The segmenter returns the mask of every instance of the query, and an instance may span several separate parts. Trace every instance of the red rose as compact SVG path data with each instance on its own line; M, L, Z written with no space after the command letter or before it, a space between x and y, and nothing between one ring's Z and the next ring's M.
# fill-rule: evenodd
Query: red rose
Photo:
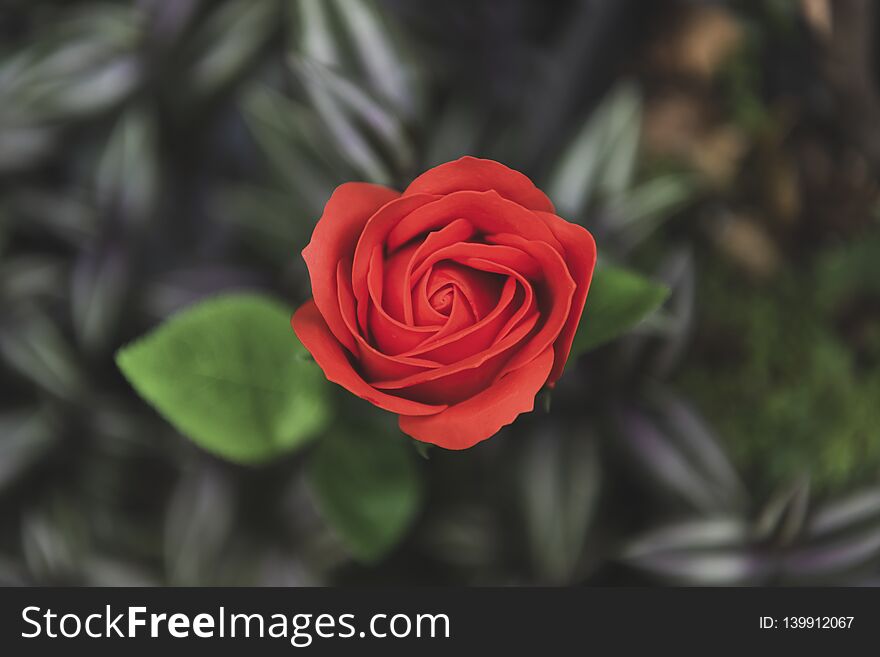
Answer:
M596 259L595 241L587 230L558 217L550 200L525 176L494 161L466 157L431 169L414 180L403 193L368 183L345 183L333 192L303 254L310 274L314 299L301 306L291 319L294 331L329 379L379 407L399 415L400 429L414 438L450 449L465 449L489 437L522 413L533 410L535 397L544 384L552 386L562 373L583 309Z

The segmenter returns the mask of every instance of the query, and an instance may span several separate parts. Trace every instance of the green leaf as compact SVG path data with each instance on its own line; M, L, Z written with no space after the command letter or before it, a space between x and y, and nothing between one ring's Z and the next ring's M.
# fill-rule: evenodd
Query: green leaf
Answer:
M341 20L346 26L355 55L372 87L390 106L403 116L412 117L416 116L418 101L418 76L414 64L416 58L400 43L385 14L374 0L336 0L335 4Z
M338 44L331 24L330 5L323 0L301 0L297 3L299 11L292 14L293 22L299 25L298 38L294 41L310 59L328 66L339 67L341 63L341 57Z
M342 431L327 436L316 448L308 467L309 484L321 513L345 542L355 557L362 561L373 562L380 558L397 543L409 526L421 504L422 488L414 460L413 450L401 436L364 433L354 434Z
M289 326L290 311L284 305L264 296L238 293L224 295L202 302L175 315L153 332L120 350L116 358L117 364L134 388L172 424L201 447L231 461L243 463L259 463L298 447L322 429L329 414L325 397L325 380L319 369L305 358L307 354Z
M302 82L315 108L336 144L339 153L372 182L387 184L393 177L383 152L390 154L399 168L405 170L412 165L415 156L412 145L400 118L386 109L365 89L355 82L318 63L295 57L289 63L294 72Z
M293 34L297 35L292 41L291 56L300 56L359 81L365 89L372 91L383 104L401 116L411 120L418 115L422 94L417 59L381 6L374 0L301 0L293 5L299 10L290 12Z
M585 557L585 543L598 506L601 477L597 445L585 428L577 428L558 432L545 424L541 429L525 437L524 452L519 471L519 483L524 526L532 559L537 570L547 583L560 584L570 581Z
M611 340L632 328L664 302L670 292L668 287L650 280L632 271L620 267L606 266L595 270L582 318L572 346L572 354L576 356Z
M555 164L545 188L562 216L577 217L584 213L597 196L616 197L631 186L634 171L641 125L641 95L633 83L621 83L610 93L589 117Z
M665 219L692 200L698 191L698 184L694 176L684 173L670 173L656 176L640 184L622 192L616 197L610 200L607 210L615 214L617 228L632 228L644 222L657 223Z
M263 47L273 37L280 18L277 4L271 0L238 0L233 2L217 3L217 8L199 23L199 30L189 38L190 47L197 55L186 73L187 88L206 95L212 94L235 80L257 57Z
M155 206L159 177L156 147L157 142L156 129L151 115L144 108L133 108L124 113L113 129L99 162L95 177L96 196L104 208L116 209L140 222L150 215Z

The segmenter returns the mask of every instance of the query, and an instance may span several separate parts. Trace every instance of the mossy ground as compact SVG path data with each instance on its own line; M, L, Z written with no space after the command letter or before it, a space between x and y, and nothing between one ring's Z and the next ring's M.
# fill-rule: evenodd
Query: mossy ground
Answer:
M698 286L700 317L692 356L678 382L692 396L716 428L737 464L750 480L770 489L807 472L816 488L829 491L880 479L880 292L880 234L855 243L824 248L808 263L789 268L775 280L759 284L746 282L741 276L720 262L702 262Z

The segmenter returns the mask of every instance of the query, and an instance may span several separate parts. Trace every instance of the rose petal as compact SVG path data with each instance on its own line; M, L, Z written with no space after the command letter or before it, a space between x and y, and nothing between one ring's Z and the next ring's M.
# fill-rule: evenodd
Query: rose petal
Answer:
M533 335L512 358L506 367L504 372L517 369L533 359L557 340L569 317L573 296L576 290L576 285L570 275L565 262L559 252L546 243L528 241L518 235L500 234L486 237L488 241L520 249L539 262L543 275L543 291L537 295L543 321L540 330Z
M386 247L390 253L415 238L445 226L460 218L466 218L482 234L511 233L522 235L525 239L544 241L561 250L562 246L547 225L537 217L535 213L516 203L502 197L493 189L485 192L469 191L456 192L421 205L392 223L381 222ZM370 240L377 239L372 234L373 227L379 224L379 212L367 224L364 232L371 231ZM422 200L424 195L401 197L398 203L410 198ZM362 236L357 251L366 240Z
M479 321L454 334L438 340L432 339L403 355L410 357L416 356L445 364L450 364L488 349L497 338L500 331L520 308L516 301L518 296L521 303L526 294L518 290L516 279L508 278L498 304L494 310Z
M535 314L525 320L502 339L492 344L489 349L451 364L435 367L397 378L391 378L379 380L371 380L372 385L378 389L389 390L394 389L401 390L414 387L429 382L442 380L461 372L469 371L476 375L476 371L491 361L497 361L498 356L512 354L511 358L515 358L517 353L514 349L529 333L534 328L539 316ZM454 386L443 383L449 388L450 394L455 394Z
M480 319L496 307L505 281L502 277L469 267L465 267L453 262L442 262L433 266L428 277L427 292L429 297L437 292L441 288L450 286L458 290L469 305L475 318Z
M437 311L432 305L430 301L430 296L428 292L428 283L431 272L427 271L421 276L416 285L416 290L412 294L412 303L411 301L414 322L419 326L432 326L438 329L444 325L448 318Z
M432 368L438 368L439 364L424 359L408 358L387 354L378 350L371 344L357 331L355 315L355 302L351 291L346 263L341 261L338 265L337 288L339 305L344 322L354 336L358 347L357 352L353 355L358 359L359 370L369 382L375 379L383 380L390 377L409 376L420 373Z
M439 165L417 177L405 191L404 195L423 193L443 195L463 190L480 191L494 190L502 196L529 209L550 212L555 212L553 205L546 195L537 188L528 177L496 161L465 156L457 160Z
M433 265L443 260L449 260L466 265L473 259L478 259L492 261L510 268L531 279L540 278L541 274L540 263L521 249L505 245L501 245L463 242L440 249L425 258L413 272L413 277L417 279L423 275Z
M474 235L475 231L474 227L465 219L457 219L439 230L429 233L421 244L417 246L408 261L405 273L403 290L410 291L415 280L412 275L412 268L423 260L427 255L436 250L468 239ZM411 294L404 294L404 298L402 299L405 321L412 324L414 320Z
M351 266L352 277L351 282L359 311L359 318L365 321L369 298L367 279L370 261L375 248L379 247L386 256L391 255L393 249L386 249L384 239L389 230L417 208L436 200L437 197L429 195L413 195L405 198L401 197L384 205L369 218L359 235L355 234L353 238L357 241Z
M401 414L399 425L401 430L417 440L432 443L447 449L459 450L468 448L494 435L504 426L511 423L522 413L533 411L535 396L546 381L554 361L553 349L548 348L529 364L504 376L493 386L467 400L454 405L439 413L427 416L417 417L412 414Z
M440 339L449 335L454 334L474 324L475 318L470 305L464 297L464 295L457 288L452 291L452 297L450 313L447 320L434 337Z
M470 266L488 272L506 275L519 283L524 293L523 303L514 315L500 331L496 338L496 342L503 338L526 318L532 319L530 313L537 314L537 307L531 282L520 273L504 265L491 261L479 258L474 258L467 261ZM435 339L433 338L426 341L423 346L427 346L433 343Z
M393 356L416 347L437 334L439 326L414 326L403 323L386 311L384 302L386 302L399 312L400 290L394 287L400 285L401 267L389 262L390 275L383 277L382 271L384 266L381 257L381 248L375 248L368 275L368 287L370 295L370 303L368 309L368 326L373 342L380 352ZM390 287L386 295L382 293L384 287Z
M331 331L344 346L354 353L356 349L354 340L346 328L339 311L337 302L336 281L337 263L342 259L351 258L360 233L370 217L385 204L399 197L399 192L378 185L363 183L345 183L336 188L325 206L324 211L314 229L310 242L302 252L310 276L314 300Z
M564 257L570 273L578 288L573 297L568 319L554 346L556 357L549 379L549 384L553 385L561 375L569 355L572 343L580 321L596 263L596 243L590 232L581 226L569 222L552 213L536 212L536 216L545 222L564 247Z
M502 369L510 357L510 351L495 354L476 367L465 369L450 368L451 372L441 378L431 379L412 385L400 390L398 394L412 400L427 403L443 403L452 405L470 398L480 393L489 387L498 379Z
M309 301L299 308L293 315L291 323L297 336L324 372L327 379L342 386L354 394L390 412L412 416L428 415L443 411L448 406L443 404L434 405L417 402L387 394L377 390L364 381L351 365L342 346L332 333L314 301Z
M373 248L370 260L367 278L371 304L378 304L384 313L394 320L408 326L413 326L413 322L408 320L404 306L409 296L406 285L406 273L418 245L409 245L394 254L386 260L382 246L378 245Z

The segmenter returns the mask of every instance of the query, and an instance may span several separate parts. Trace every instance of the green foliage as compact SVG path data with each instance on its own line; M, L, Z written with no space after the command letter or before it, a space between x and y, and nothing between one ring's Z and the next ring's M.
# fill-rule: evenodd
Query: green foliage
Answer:
M524 475L520 480L524 526L527 534L529 551L537 571L551 584L569 580L583 558L585 541L597 508L602 475L596 442L582 426L571 430L554 432L546 430L530 437L526 443L521 467Z
M572 346L572 352L575 356L597 347L615 338L634 327L649 314L658 308L669 295L669 288L645 278L634 272L617 266L602 266L595 270L583 315Z
M373 90L376 96L387 107L403 117L412 118L421 107L422 79L418 74L418 61L375 0L298 0L292 15L297 24L295 45L290 54L294 57L300 56L331 68L348 70L365 86Z
M754 289L718 267L710 267L699 281L704 327L697 343L700 350L682 376L683 386L716 422L721 436L727 440L738 465L767 487L776 486L808 470L817 488L836 489L860 480L876 478L880 464L880 444L875 437L880 421L880 369L880 343L877 339L877 319L869 310L877 304L876 281L880 279L880 241L876 236L857 247L834 249L820 257L810 273L801 279L788 276L768 288Z
M366 562L376 561L393 547L409 526L421 504L422 488L412 449L402 437L376 432L353 433L347 430L331 433L318 444L309 464L308 479L322 514L345 542L355 557Z
M169 422L203 448L229 460L244 463L259 463L298 447L322 429L328 414L323 376L316 366L305 358L306 353L289 326L289 311L282 305L268 298L244 294L229 294L203 302L176 315L153 332L120 350L117 355L117 364L139 394L152 404Z
M0 584L323 585L341 583L549 584L642 583L635 571L683 583L813 583L817 573L838 583L876 580L880 493L826 503L823 487L841 488L877 472L879 326L880 239L829 252L810 269L791 262L789 279L768 289L746 289L734 275L694 268L688 254L718 213L762 213L773 191L744 169L721 194L673 158L644 163L639 150L643 123L671 100L685 113L680 135L713 152L715 128L735 128L759 165L768 149L797 159L800 197L810 216L875 198L875 179L838 130L828 130L823 94L800 94L803 63L816 61L800 8L746 9L745 42L709 85L660 72L651 47L626 65L638 86L595 62L616 61L641 8L596 12L584 2L563 13L511 0L511 22L477 10L465 21L446 3L392 3L375 0L261 0L88 2L7 0L1 11L5 40L0 62L0 308ZM172 327L205 308L169 315L223 290L272 286L279 299L304 299L310 286L300 252L335 185L352 180L383 181L401 189L425 169L467 153L496 159L533 177L567 218L593 230L609 263L655 262L651 277L673 289L662 310L651 314L653 283L625 273L623 289L602 294L606 269L598 270L579 340L589 347L636 327L625 342L591 360L589 373L572 371L554 391L552 413L524 416L497 437L459 455L401 437L391 416L328 384L289 330L287 308L261 296L226 321L206 322L184 343ZM229 467L193 448L121 378L112 355L129 336L159 324L158 331L122 352L137 390L153 390L161 413L205 448L236 461L259 462L304 446L298 455L258 469ZM800 256L825 248L814 217L776 227ZM682 384L698 397L703 414L667 386L685 353ZM816 505L792 479L808 463L820 492ZM715 434L725 436L744 472L735 474ZM307 446L331 414L339 430ZM660 26L657 44L681 35ZM422 485L430 486L430 506L421 511ZM363 427L373 416L389 421L385 428ZM863 581L854 576L860 563L872 564ZM315 502L330 527L316 526ZM708 201L688 216L697 197Z
M547 191L562 214L569 217L581 216L597 196L614 197L624 192L631 184L635 168L642 113L642 100L637 90L632 84L624 83L616 87L581 127L571 144L559 158L547 185Z
M693 174L674 172L667 172L656 175L625 190L607 201L604 208L609 217L609 227L623 246L628 247L642 242L664 223L695 199L700 190L698 182Z

